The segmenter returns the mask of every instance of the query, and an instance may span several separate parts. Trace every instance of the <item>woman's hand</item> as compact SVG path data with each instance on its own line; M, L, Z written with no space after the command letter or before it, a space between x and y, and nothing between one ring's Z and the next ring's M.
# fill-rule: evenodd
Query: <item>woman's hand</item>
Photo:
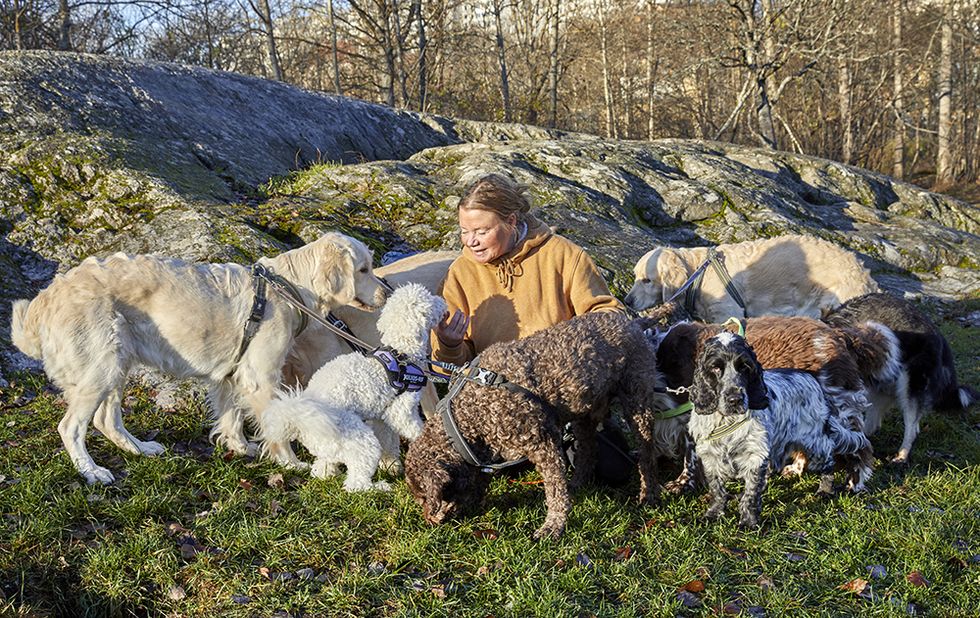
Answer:
M464 315L458 308L451 316L448 311L444 314L443 319L435 328L436 334L440 342L447 347L454 347L461 344L467 331L470 320L468 316Z

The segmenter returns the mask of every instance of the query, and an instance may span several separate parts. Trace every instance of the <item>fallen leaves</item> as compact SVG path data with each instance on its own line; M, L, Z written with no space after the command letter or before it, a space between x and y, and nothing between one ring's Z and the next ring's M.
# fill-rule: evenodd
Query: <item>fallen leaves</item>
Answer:
M267 480L267 485L271 488L278 489L282 490L285 486L283 475L280 473L274 473L270 474Z
M490 528L480 529L472 531L472 536L478 539L495 540L498 538L499 534L497 530Z
M627 546L623 547L615 549L613 560L617 562L624 562L630 559L633 554L633 550L632 547Z
M705 584L700 580L692 580L683 585L678 588L678 590L683 590L694 593L699 593L705 591Z
M837 587L840 589L857 595L861 595L868 587L869 583L867 580L860 578L856 578Z
M930 587L930 582L918 571L913 571L907 574L906 579L911 585L918 587Z

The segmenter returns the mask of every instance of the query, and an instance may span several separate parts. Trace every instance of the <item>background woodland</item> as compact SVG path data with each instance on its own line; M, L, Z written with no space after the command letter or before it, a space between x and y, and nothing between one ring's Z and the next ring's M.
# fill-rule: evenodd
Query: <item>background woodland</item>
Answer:
M980 4L961 0L717 0L317 0L0 0L0 49L54 49L166 60L249 74L407 109L460 118L527 123L624 139L691 138L721 140L816 155L886 173L935 190L972 194L980 169Z

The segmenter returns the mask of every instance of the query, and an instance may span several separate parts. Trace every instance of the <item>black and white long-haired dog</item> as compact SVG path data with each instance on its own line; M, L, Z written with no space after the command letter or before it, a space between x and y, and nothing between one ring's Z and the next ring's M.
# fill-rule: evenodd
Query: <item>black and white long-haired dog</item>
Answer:
M933 409L964 410L980 399L980 395L972 388L958 384L952 352L948 343L933 322L909 301L884 293L876 293L853 298L823 317L824 322L847 333L853 328L868 324L882 325L894 333L900 350L900 370L893 380L868 380L872 406L865 418L865 432L870 435L878 429L886 413L896 404L902 412L904 423L904 437L899 451L891 460L896 463L907 463L911 449L918 435L920 422L924 415ZM859 360L866 353L862 342L852 337L848 343Z
M833 489L833 471L839 463L848 469L850 488L860 492L871 473L871 444L860 430L843 421L831 401L835 397L809 372L786 369L764 370L744 337L725 331L707 340L697 360L690 398L694 406L688 427L704 469L713 500L706 514L707 519L716 519L723 514L728 498L725 482L736 478L745 481L739 507L739 525L746 528L758 527L762 506L762 496L770 470L780 471L794 452L803 451L807 459L807 468L822 475L820 491L828 493Z

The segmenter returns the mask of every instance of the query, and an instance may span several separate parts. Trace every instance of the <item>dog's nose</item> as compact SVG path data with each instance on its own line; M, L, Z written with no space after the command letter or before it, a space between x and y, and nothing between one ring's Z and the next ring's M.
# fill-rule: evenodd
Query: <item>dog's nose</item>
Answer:
M729 391L725 393L724 399L727 405L731 407L738 406L742 405L744 401L744 394L740 391Z

